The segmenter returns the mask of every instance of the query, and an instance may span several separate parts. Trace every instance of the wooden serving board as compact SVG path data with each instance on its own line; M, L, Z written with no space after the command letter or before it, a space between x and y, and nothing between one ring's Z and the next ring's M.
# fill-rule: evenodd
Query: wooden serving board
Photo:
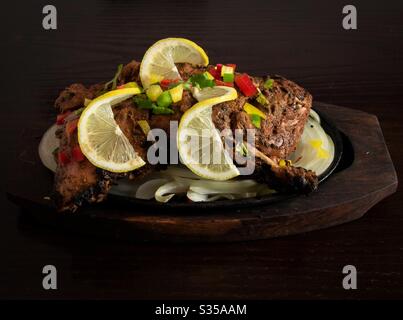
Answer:
M376 116L352 109L316 102L315 108L332 120L345 137L343 158L337 170L320 186L318 191L308 196L297 196L284 201L259 207L222 209L190 212L175 212L148 208L115 206L111 202L87 207L74 214L60 214L51 209L49 201L43 198L51 193L53 176L41 164L36 154L38 140L32 141L33 148L26 151L26 155L18 160L16 176L9 184L7 194L10 200L25 209L21 212L30 214L42 222L84 234L148 241L158 240L167 241L200 241L209 242L254 240L300 233L333 226L360 218L375 204L397 190L397 176L387 148Z

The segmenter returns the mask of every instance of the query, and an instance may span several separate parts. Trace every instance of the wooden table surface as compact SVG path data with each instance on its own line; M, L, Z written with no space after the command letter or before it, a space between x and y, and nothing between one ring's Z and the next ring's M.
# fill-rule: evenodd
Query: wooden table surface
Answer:
M158 39L170 36L182 36L196 41L208 52L211 62L237 63L239 69L252 74L277 73L294 80L309 90L316 100L358 109L377 115L398 174L402 179L403 151L403 109L402 103L403 79L403 5L401 1L354 1L358 11L358 30L345 31L342 27L342 11L345 1L299 1L213 1L170 1L165 3L154 1L52 1L58 11L58 30L46 31L42 28L42 8L46 3L42 1L25 2L16 0L1 9L2 69L1 83L3 105L0 109L2 124L0 128L1 164L5 178L1 186L0 229L0 298L131 298L135 299L210 298L286 299L293 298L403 298L403 204L402 189L374 207L361 220L324 230L271 240L221 244L158 244L128 243L96 239L65 233L39 225L22 215L18 207L7 201L4 194L5 182L11 181L20 161L33 161L24 153L27 128L35 128L39 133L46 129L37 125L39 119L47 118L51 124L55 115L52 104L60 89L72 82L89 84L111 78L117 64L141 58L148 46ZM48 264L56 265L58 272L58 291L42 290L42 267ZM342 270L344 265L354 265L358 272L358 289L346 291L342 286ZM28 175L25 180L35 188L35 177Z

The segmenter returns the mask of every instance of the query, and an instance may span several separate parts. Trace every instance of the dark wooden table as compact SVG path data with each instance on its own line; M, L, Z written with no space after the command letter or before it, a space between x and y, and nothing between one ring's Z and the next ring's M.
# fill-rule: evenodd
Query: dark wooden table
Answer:
M403 113L402 109L403 73L403 5L401 1L354 1L358 11L358 30L345 31L341 24L344 1L301 1L297 4L293 1L198 1L191 4L187 1L171 1L164 3L153 1L51 1L58 8L58 30L46 31L42 29L42 8L46 3L42 1L25 2L16 0L1 9L2 98L0 136L1 167L6 181L11 181L20 161L35 161L26 156L26 128L35 128L39 133L46 129L37 125L44 117L51 123L56 115L51 106L59 90L73 81L88 84L111 78L117 64L140 58L148 46L158 39L170 36L183 36L196 41L207 50L212 62L238 63L238 68L253 74L278 73L296 81L309 90L316 100L362 110L378 116L400 180L403 161ZM403 242L402 189L373 208L361 220L329 229L271 240L226 244L147 244L110 241L63 233L37 224L21 214L20 209L5 199L2 182L0 221L0 298L246 298L250 299L293 298L403 298ZM59 282L57 291L42 290L42 266L54 264L58 270ZM342 288L342 267L351 264L358 269L358 289L347 291ZM35 178L27 174L26 182L35 188Z

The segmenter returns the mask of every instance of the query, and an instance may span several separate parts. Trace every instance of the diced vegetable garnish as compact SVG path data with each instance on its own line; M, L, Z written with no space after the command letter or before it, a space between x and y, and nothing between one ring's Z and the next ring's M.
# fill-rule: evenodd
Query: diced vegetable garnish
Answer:
M172 99L170 94L169 91L166 91L159 95L159 96L157 99L157 103L158 107L165 108L169 107L172 103Z
M252 115L257 115L262 118L265 119L266 119L266 115L260 110L251 104L249 103L245 103L243 107L243 108L247 114Z
M204 74L195 74L197 75L193 75L190 79L192 85L198 87L202 89L208 87L213 87L214 85L214 80L208 79L206 75Z
M57 115L56 123L57 125L61 125L64 124L65 120L66 117L71 114L71 111L68 111L62 114Z
M170 89L169 90L170 95L172 99L172 102L175 103L182 100L183 90L183 84L180 84Z
M267 99L264 95L264 94L259 91L261 90L258 90L258 94L256 98L256 100L259 104L264 105L268 105L269 103Z
M187 81L183 83L183 86L184 90L188 90L189 92L191 89L191 83L190 79L188 80Z
M274 81L273 79L268 79L264 84L264 88L269 89L271 89L273 87Z
M236 75L235 80L235 82L238 87L244 95L249 97L253 96L257 93L257 89L250 78L247 74L239 74L241 75Z
M160 86L161 85L155 84L153 85L152 85L146 90L146 94L148 98L152 101L157 101L157 99L163 91Z
M150 82L151 84L155 84L161 82L163 80L163 76L158 75L154 74L151 74L150 77Z
M234 69L230 66L224 65L223 67L222 65L221 72L221 76L224 76L224 74L232 74L234 73Z
M136 105L141 109L152 109L155 104L150 100L145 96L147 95L142 94L141 95L135 96L133 99Z
M147 135L150 130L150 127L147 121L145 120L140 120L137 122L145 135Z
M223 81L226 82L234 82L234 74L232 73L225 73L223 76Z
M213 75L207 71L204 73L204 74L206 78L210 80L214 80L215 79Z
M221 76L221 72L222 68L223 65L221 64L217 64L215 69L217 70L220 76Z
M167 107L161 107L157 106L153 108L152 111L155 114L164 115L169 114L173 114L174 112L173 110Z
M59 151L58 156L58 163L63 166L64 165L68 164L70 161L70 160L66 152L62 151Z
M261 117L259 115L253 114L251 115L250 116L251 120L254 126L260 129L261 125Z
M72 121L67 122L66 127L66 132L67 136L70 136L77 128L78 120L80 119L73 119L75 120L70 120Z
M219 80L221 79L221 75L220 71L219 71L215 68L214 67L210 67L208 71L210 75L211 74L215 79Z
M73 159L74 160L78 162L85 160L85 157L81 150L79 146L74 146L71 151L71 155Z
M87 107L92 100L90 99L85 98L84 101L84 106Z
M226 64L226 66L231 67L235 73L236 65L237 64Z
M173 114L174 112L173 110L168 107L172 104L172 100L169 91L164 91L157 99L157 104L147 98L147 96L143 94L135 96L133 99L137 106L141 109L147 109L152 110L153 115L154 114Z
M180 79L164 79L160 81L160 83L161 87L165 90L170 88L173 85L181 81Z
M234 86L233 82L226 82L219 80L215 80L216 87L217 86L223 86L234 87Z

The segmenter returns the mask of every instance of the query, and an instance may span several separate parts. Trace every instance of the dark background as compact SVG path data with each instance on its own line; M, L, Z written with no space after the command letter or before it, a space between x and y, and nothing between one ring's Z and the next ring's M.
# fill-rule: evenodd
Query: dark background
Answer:
M309 90L316 100L363 110L378 116L400 180L403 160L402 142L403 38L403 3L399 1L352 1L358 11L358 30L345 31L341 26L344 1L201 1L192 1L14 1L1 7L1 107L0 146L2 171L0 225L0 298L258 298L403 298L403 241L402 190L377 205L358 221L325 230L270 240L228 244L152 244L124 243L68 234L27 221L16 206L7 201L4 194L5 182L12 180L19 161L36 161L25 156L27 128L43 132L46 128L38 126L37 120L47 118L51 124L56 114L52 107L54 99L63 87L73 82L89 84L111 78L118 64L141 58L146 49L156 40L170 36L183 36L197 42L208 52L211 62L237 63L238 68L251 74L278 73L294 80ZM53 263L58 269L59 290L47 292L42 289L42 266ZM50 3L58 8L58 31L42 30L42 7ZM342 287L342 268L349 263L358 268L358 290L345 291ZM35 188L35 177L27 175L25 182Z

